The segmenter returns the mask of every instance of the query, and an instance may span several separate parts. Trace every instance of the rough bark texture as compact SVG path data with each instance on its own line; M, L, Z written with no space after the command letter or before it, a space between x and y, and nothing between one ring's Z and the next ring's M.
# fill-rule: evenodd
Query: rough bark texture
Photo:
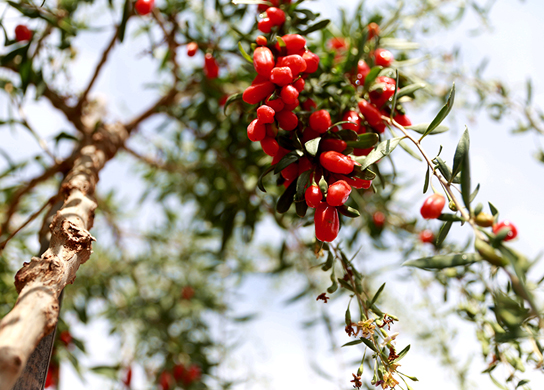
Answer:
M108 160L112 158L123 144L129 133L121 124L101 127L90 138L88 144L81 149L80 156L75 160L74 165L61 186L61 191L64 195L64 204L56 214L50 226L51 238L49 247L40 258L34 257L19 270L15 278L15 284L19 297L13 309L0 322L0 390L10 390L23 370L29 357L41 339L53 331L57 323L59 308L58 298L66 284L73 283L79 266L88 260L92 252L91 242L95 240L88 231L92 226L96 204L93 196L98 180L98 174Z

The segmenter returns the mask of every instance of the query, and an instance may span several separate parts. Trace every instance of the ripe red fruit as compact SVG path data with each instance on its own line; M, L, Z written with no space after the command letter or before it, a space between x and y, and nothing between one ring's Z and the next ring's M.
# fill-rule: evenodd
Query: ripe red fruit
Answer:
M32 33L31 31L27 26L23 25L17 25L15 28L15 39L17 42L30 41L32 37Z
M280 9L275 7L271 7L266 10L266 13L268 17L275 26L279 26L283 25L286 19L285 12Z
M326 202L331 206L341 206L347 201L352 190L348 183L343 180L339 180L334 183L328 187L327 197Z
M205 56L204 72L205 76L209 79L214 79L218 77L219 71L219 67L215 59L211 53L207 53Z
M323 197L323 196L320 189L317 185L313 185L309 187L308 187L305 192L305 199L308 206L308 207L315 208L319 205Z
M309 122L310 127L315 131L319 133L325 133L332 124L331 118L329 112L325 110L318 110L310 115Z
M305 72L308 73L313 73L318 70L319 64L319 60L320 62L319 56L310 51L306 51L302 56L302 57L305 61L307 66Z
M265 154L266 154L273 157L277 154L279 149L279 145L277 141L273 138L269 137L265 137L261 142L261 146Z
M267 38L261 35L257 37L256 40L257 45L262 46L266 46L267 44Z
M493 233L497 234L498 232L504 228L509 228L509 231L507 235L504 239L504 241L509 241L517 237L518 231L517 233L517 228L511 222L506 220L494 225L493 226Z
M308 127L304 129L304 130L302 138L302 142L305 143L310 140L320 137L320 133L315 132L315 131Z
M282 100L285 104L290 104L288 105L295 103L299 95L299 93L294 86L290 85L285 85L281 90L281 91L280 95Z
M187 55L190 57L194 56L198 50L198 44L195 42L191 42L187 44Z
M377 129L383 124L381 117L382 116L380 111L370 103L363 99L358 102L358 106L361 113L365 117L366 121L374 128Z
M262 83L249 86L243 93L243 101L249 104L256 104L270 96L274 91L276 87L272 82L268 81Z
M275 84L280 86L284 86L292 83L294 78L291 69L288 67L276 67L274 68L273 68L270 74L270 80Z
M270 49L266 47L257 47L254 52L253 61L254 67L257 73L262 76L269 78L271 72L275 65L274 57Z
M161 386L163 390L169 390L170 386L174 384L174 379L171 373L167 371L163 371L160 376L159 379L159 383Z
M73 338L69 331L62 331L59 336L60 341L67 347L71 344Z
M381 228L383 227L386 219L385 215L381 212L377 211L379 212L375 212L372 217L373 218L373 222L376 227Z
M270 107L276 112L279 112L283 110L284 106L284 104L282 100L278 98L277 99L271 100L267 100L265 104Z
M420 232L419 237L421 242L424 243L433 243L435 238L433 232L429 230L424 230Z
M393 97L396 87L395 88L396 81L388 77L379 77L376 79L376 83L381 84L381 88L374 90L370 92L370 97L371 101L375 106L379 108L383 106L389 99Z
M395 59L394 58L391 52L385 49L376 49L374 53L375 59L375 64L378 66L389 67L393 61Z
M309 170L313 168L313 165L308 158L304 156L298 160L298 175L302 174L304 172Z
M354 165L354 161L349 157L337 152L333 151L328 151L320 154L320 162L323 167L333 173L348 174L352 172Z
M298 34L288 34L281 37L285 43L285 48L287 52L287 55L295 54L299 54L299 52L303 50L306 44L306 39L302 36ZM278 42L276 46L277 51L282 51Z
M52 362L51 362L50 366L49 366L44 387L47 388L52 387L57 385L59 374L59 367L56 363Z
M322 139L319 145L320 148L324 151L335 151L340 153L344 151L346 149L347 145L348 144L344 141L339 139L328 138L330 139Z
M368 40L369 40L379 35L380 31L379 25L373 22L367 26L368 30Z
M129 367L128 368L122 381L125 386L130 388L132 376L132 369L133 368Z
M370 68L367 63L363 60L358 60L357 78L360 82L360 84L364 84L366 77L370 71Z
M178 382L186 378L186 370L183 364L176 364L173 368L173 375L176 381L178 381Z
M282 178L283 176L286 180L291 181L297 178L299 169L298 168L298 164L296 163L291 163L291 164L284 168L281 172Z
M313 99L309 98L308 99L304 101L301 105L302 109L305 111L311 111L316 108L317 108L317 105Z
M399 124L404 127L407 127L412 125L412 123L410 119L405 115L403 115L397 114L393 119Z
M247 130L247 134L249 139L254 142L262 141L266 136L266 128L264 124L262 123L257 119L255 119L248 125Z
M195 291L193 287L189 286L185 286L182 288L181 295L182 299L189 300L191 300L193 297L195 293Z
M273 26L273 22L268 18L265 18L258 21L258 28L261 32L266 33L270 33Z
M292 111L298 107L300 103L298 99L298 98L292 103L288 104L285 102L284 106L284 110Z
M293 55L289 55L281 58L278 62L278 66L285 67L285 66L290 68L292 72L294 78L298 77L299 74L303 72L307 69L307 65L305 60L300 55L294 54Z
M347 48L347 44L344 38L340 37L333 37L328 41L328 45L333 49L338 50L343 50Z
M276 118L280 127L285 130L287 131L291 131L295 129L298 125L298 117L293 112L284 109L284 110L278 113L276 113Z
M317 207L315 213L314 219L315 229L315 233L318 240L325 242L332 242L337 237L339 230L339 218L337 209L333 206L331 206L325 202L321 202Z
M370 180L364 180L357 177L351 178L348 177L343 175L337 175L338 178L345 181L352 187L358 189L367 189L371 187L372 181Z
M289 153L289 150L286 149L282 147L278 147L278 150L275 156L274 156L271 164L274 165L281 161L282 158Z
M420 211L423 218L428 219L434 219L438 218L441 214L444 207L446 201L443 195L439 194L433 194L426 199L422 206Z
M201 377L201 370L199 366L192 364L189 368L186 373L185 377L182 381L187 385L188 385L200 379Z
M305 80L302 78L300 78L297 80L292 84L299 93L303 91L305 86Z
M342 118L342 121L348 121L356 123L357 124L347 123L342 125L343 128L346 129L352 130L358 133L360 132L361 122L361 121L357 112L350 110L345 113Z
M141 15L145 15L149 14L152 10L154 6L154 0L137 0L134 6L136 11Z
M259 121L260 122L266 124L272 123L274 122L275 110L272 108L266 105L261 105L257 110L257 117Z

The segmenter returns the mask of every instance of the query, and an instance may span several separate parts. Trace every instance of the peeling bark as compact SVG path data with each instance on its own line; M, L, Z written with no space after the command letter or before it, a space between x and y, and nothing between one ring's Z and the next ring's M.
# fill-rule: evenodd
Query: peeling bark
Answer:
M58 298L66 284L73 283L79 266L87 261L91 255L93 238L89 231L93 225L94 212L97 206L94 195L99 173L108 160L112 158L123 144L128 136L127 128L117 124L100 127L92 136L89 144L83 147L71 170L61 186L61 191L64 196L64 204L56 214L50 226L51 238L49 248L39 257L34 257L16 273L15 284L19 297L13 309L0 322L0 390L10 390L21 373L30 355L40 340L54 330L58 318L59 306Z

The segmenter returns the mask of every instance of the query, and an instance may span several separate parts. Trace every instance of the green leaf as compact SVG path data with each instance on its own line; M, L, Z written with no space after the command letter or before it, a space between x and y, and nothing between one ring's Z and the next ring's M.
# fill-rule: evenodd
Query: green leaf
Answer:
M226 101L224 107L224 113L226 114L227 107L232 103L239 100L242 100L243 93L235 93L237 94L230 95Z
M99 366L91 367L90 370L97 374L101 375L113 380L117 380L118 378L118 374L120 367L118 366L106 366L102 365L104 366Z
M299 154L300 151L291 151L280 160L274 167L274 173L277 174L279 173L288 166L295 162L299 160L301 156Z
M351 299L349 303L345 313L345 322L346 326L350 326L352 322L351 319L350 307Z
M427 135L434 131L447 116L450 112L452 108L454 103L455 93L455 83L454 83L451 90L449 97L446 103L431 123L420 139L420 141Z
M440 247L450 230L453 223L453 221L446 221L442 226L440 229L438 236L436 240L436 246Z
M342 346L342 347L349 346L357 345L363 343L362 339L357 339L359 340L354 340L343 345Z
M423 161L421 157L414 151L403 141L401 141L400 144L401 148L406 151L406 152L417 160L419 161Z
M424 195L427 191L429 186L430 180L430 169L428 166L427 169L426 173L424 186L423 191Z
M369 148L377 144L379 140L379 136L375 133L366 133L358 136L356 140L351 141L347 141L346 144L351 147L356 148L364 149Z
M493 216L497 216L499 213L498 209L490 202L488 202L489 207L491 212Z
M397 97L399 91L398 87L399 83L399 72L397 68L396 70L396 74L395 81L396 79L395 87L395 91L393 96L392 105L391 104L392 109L390 115L390 119L392 120L396 109L396 105L398 97L398 95Z
M306 29L301 31L299 30L298 34L302 35L306 35L313 32L324 29L330 23L330 19L324 19L310 26Z
M364 180L374 180L376 176L376 173L369 169L362 170L360 166L356 165L355 164L353 171L353 176L357 177Z
M441 269L453 267L458 266L464 266L469 265L482 260L482 258L479 254L473 253L460 253L462 254L441 255L413 260L408 261L403 263L402 266L407 266L414 267L422 269Z
M253 61L251 57L245 50L243 47L241 42L238 42L238 47L241 54L243 58L251 64L253 65Z
M259 188L261 191L266 192L266 190L262 182L265 176L269 173L274 170L274 166L269 166L259 177L257 183L258 188Z
M453 162L452 173L451 177L455 177L461 170L466 159L466 155L468 154L470 146L470 139L468 131L468 128L466 128L461 137L458 143L455 153Z
M530 380L526 379L522 379L524 380L520 380L516 386L516 390L519 387L524 385L530 382Z
M297 181L294 180L284 192L280 197L276 206L276 211L281 214L282 214L288 211L290 207L293 202L296 191Z
M459 222L464 222L464 219L460 217L455 214L446 213L442 213L438 218L438 220L444 221Z
M340 138L345 141L357 141L358 139L358 135L355 131L348 129L342 129L335 133ZM343 122L338 122L338 124L347 123L351 123L353 122L345 121L341 121ZM334 125L329 128L330 130L336 126Z
M367 75L365 79L364 88L369 91L369 88L378 76L381 71L383 68L380 66L376 66L371 69Z
M418 90L426 87L426 84L422 83L415 83L417 84L412 84L404 87L399 90L398 89L397 99L399 99L404 96L413 94L414 92Z
M409 129L421 134L424 134L427 129L428 129L429 125L424 123L423 124L419 124L406 127L404 128ZM449 127L448 127L444 125L438 125L433 131L426 135L432 135L441 133L445 132L449 130Z
M360 212L357 210L344 204L344 205L337 207L338 212L339 212L343 215L350 218L355 218L360 216Z
M451 170L444 160L439 157L436 157L435 159L437 163L438 167L439 170L447 181L450 181L452 177L452 173Z
M131 7L132 1L130 0L125 0L125 3L123 9L123 13L121 22L119 26L118 33L118 38L120 42L123 42L125 34L126 29L126 25L131 13Z
M383 283L374 295L372 299L368 305L366 306L371 307L372 307L379 297L383 290L386 284L387 283Z
M344 280L342 279L338 279L338 281L342 287L350 291L354 292L353 288Z
M375 149L371 153L363 159L359 158L355 159L361 163L361 171L367 168L384 157L388 156L398 145L404 137L396 137L384 141L377 145Z
M393 363L397 363L399 361L408 353L410 349L410 345L409 345L403 349L398 355L398 356L393 362Z
M476 197L478 193L480 188L480 184L478 183L475 189L470 196L470 202L473 202ZM476 213L475 215L477 215Z
M361 338L362 342L365 343L366 346L375 352L378 352L377 348L374 345L371 341L365 338Z
M468 210L470 210L471 196L471 182L470 161L468 149L464 156L464 161L462 162L461 177L461 193L464 203Z
M309 170L304 172L299 176L297 180L296 199L299 200L303 200L305 204L304 198L304 195L305 191L308 186L310 177L313 170Z
M328 253L327 259L325 263L321 268L324 271L326 271L333 267L334 257L330 251Z
M307 141L304 145L304 146L306 150L311 156L315 156L317 153L319 149L319 144L321 140L321 137L317 137L317 138Z

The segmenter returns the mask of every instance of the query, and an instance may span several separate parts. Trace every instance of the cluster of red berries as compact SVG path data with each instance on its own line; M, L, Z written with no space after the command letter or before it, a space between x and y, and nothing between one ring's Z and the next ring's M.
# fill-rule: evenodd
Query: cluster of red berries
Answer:
M441 214L446 202L445 196L435 193L426 199L423 204L420 211L423 218L428 219L437 219ZM508 232L503 241L509 241L517 237L517 227L509 221L503 221L496 224L492 223L480 223L479 218L476 218L476 223L483 227L487 227L492 226L493 233L497 234L504 229L508 229ZM420 233L420 240L425 243L430 243L434 242L434 236L431 231L425 230Z
M258 22L258 28L261 32L269 34L275 26L279 28L285 23L286 19L286 15L284 11L280 7L280 0L271 0L272 6L261 4L258 7L258 11L263 13L260 20ZM292 0L283 0L283 4L290 4Z
M160 374L159 379L159 383L163 390L168 390L175 387L176 383L180 383L184 385L184 386L188 386L197 381L201 379L201 370L199 366L192 364L188 367L186 367L182 364L178 364L173 367L172 372L164 371Z

